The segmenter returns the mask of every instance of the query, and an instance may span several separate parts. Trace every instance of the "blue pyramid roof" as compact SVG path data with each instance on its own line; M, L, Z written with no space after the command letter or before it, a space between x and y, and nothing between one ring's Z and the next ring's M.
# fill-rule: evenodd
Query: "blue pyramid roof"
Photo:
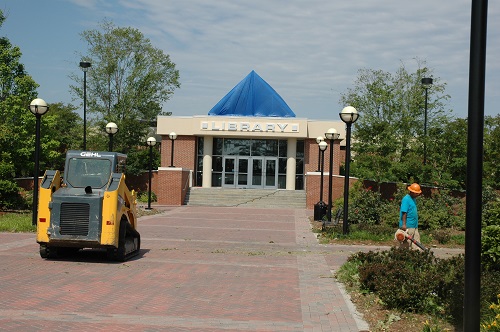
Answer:
M224 97L209 111L208 115L215 116L242 116L265 117L295 117L295 114L277 92L253 70Z

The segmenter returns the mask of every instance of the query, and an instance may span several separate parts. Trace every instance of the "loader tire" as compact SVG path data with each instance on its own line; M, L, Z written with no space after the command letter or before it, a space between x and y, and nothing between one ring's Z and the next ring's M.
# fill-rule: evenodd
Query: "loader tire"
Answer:
M44 244L40 244L40 254L41 258L47 259L51 259L58 258L58 248L54 247L50 247Z

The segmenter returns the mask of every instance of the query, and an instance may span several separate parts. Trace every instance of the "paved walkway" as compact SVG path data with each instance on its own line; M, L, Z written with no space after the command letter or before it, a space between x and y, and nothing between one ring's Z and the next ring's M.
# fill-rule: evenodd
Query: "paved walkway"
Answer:
M368 331L368 325L357 315L351 302L332 277L332 272L360 247L319 245L310 229L307 210L277 209L190 207L167 208L163 214L140 218L139 230L142 240L141 255L124 263L108 262L101 251L86 250L67 260L44 260L40 258L34 234L0 233L0 331L304 331Z

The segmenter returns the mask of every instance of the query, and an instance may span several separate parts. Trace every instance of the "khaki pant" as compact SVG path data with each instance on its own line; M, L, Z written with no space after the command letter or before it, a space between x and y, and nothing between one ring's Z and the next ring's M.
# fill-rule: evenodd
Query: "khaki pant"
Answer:
M420 235L418 231L418 228L407 228L406 231L412 238L418 242L420 242ZM400 247L413 249L416 250L422 250L411 241L407 239L404 240L404 241L400 243Z

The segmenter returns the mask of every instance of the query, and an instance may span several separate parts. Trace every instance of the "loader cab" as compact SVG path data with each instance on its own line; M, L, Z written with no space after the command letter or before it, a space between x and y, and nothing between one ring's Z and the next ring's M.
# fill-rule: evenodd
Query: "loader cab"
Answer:
M66 158L64 184L70 188L85 188L89 186L94 189L104 189L109 182L112 173L121 173L125 172L126 159L126 155L113 152L107 152L73 151L69 151Z

